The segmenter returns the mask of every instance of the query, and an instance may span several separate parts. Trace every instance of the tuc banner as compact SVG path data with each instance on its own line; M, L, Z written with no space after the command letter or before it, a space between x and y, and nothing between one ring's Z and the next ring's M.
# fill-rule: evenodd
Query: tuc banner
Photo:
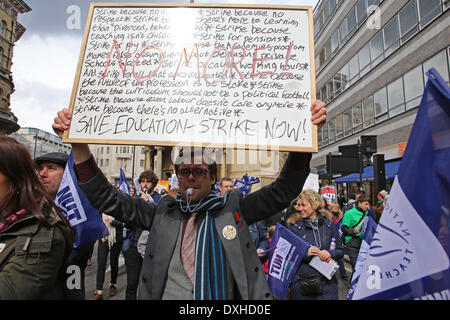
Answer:
M90 9L71 98L70 109L72 116L71 128L64 136L64 142L76 142L150 145L194 145L254 149L272 149L286 151L317 152L317 128L311 122L310 104L315 98L314 54L311 7L289 6L243 6L202 4L107 4L93 3Z
M285 299L287 294L290 283L295 274L302 259L309 247L308 243L277 222L275 231L270 245L269 262L268 284L272 294L280 298Z

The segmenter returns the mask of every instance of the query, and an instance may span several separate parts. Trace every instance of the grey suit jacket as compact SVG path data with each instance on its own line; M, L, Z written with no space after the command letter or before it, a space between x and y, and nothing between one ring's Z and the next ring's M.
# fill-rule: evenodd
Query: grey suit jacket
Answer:
M215 217L215 225L222 242L227 259L236 287L234 298L255 300L272 299L264 273L248 228L249 225L275 214L288 206L291 200L297 196L301 191L309 172L298 172L285 166L278 177L273 183L243 197L239 191L232 190L225 205ZM158 204L150 203L138 198L132 198L114 189L100 171L93 179L80 185L91 204L102 212L112 216L128 225L135 225L145 230L150 230L141 273L140 288L140 299L161 299L164 291L169 266L176 243L182 217L174 198L166 196ZM236 230L236 236L232 239L224 238L223 229L227 226L233 226ZM239 220L235 217L237 212Z

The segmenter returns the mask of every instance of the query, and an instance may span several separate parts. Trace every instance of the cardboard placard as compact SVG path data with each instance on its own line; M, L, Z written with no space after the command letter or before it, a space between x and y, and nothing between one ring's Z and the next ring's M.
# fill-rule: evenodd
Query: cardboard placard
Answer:
M216 147L317 152L317 128L311 122L310 104L315 99L314 54L311 7L283 6L258 7L252 6L169 4L91 4L70 106L72 121L70 129L65 134L63 141L109 144L164 145L174 146L197 145Z

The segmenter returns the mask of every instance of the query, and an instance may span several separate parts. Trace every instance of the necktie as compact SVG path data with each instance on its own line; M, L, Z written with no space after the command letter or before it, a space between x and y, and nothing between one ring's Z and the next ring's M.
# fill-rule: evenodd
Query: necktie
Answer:
M182 259L182 263L185 270L192 283L194 282L195 260L195 253L196 237L197 231L195 227L195 221L196 213L192 213L191 217L189 219L185 228L182 244L181 255Z

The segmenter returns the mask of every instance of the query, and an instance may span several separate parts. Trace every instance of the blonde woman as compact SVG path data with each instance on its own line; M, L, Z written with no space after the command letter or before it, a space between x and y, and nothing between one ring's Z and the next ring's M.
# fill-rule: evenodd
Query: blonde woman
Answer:
M298 212L292 214L287 221L290 230L310 244L310 248L302 259L300 264L290 286L291 291L290 296L291 300L338 300L338 290L336 277L334 276L329 280L323 276L311 266L309 264L313 257L317 256L323 261L328 261L330 258L337 261L343 257L343 248L336 227L333 222L323 216L319 211L322 203L321 196L316 192L312 190L305 190L300 193L298 198L296 207ZM330 247L333 237L336 245L335 249L331 251Z
M329 206L332 216L332 220L335 225L337 225L339 221L343 218L343 212L342 212L338 203L330 203Z

